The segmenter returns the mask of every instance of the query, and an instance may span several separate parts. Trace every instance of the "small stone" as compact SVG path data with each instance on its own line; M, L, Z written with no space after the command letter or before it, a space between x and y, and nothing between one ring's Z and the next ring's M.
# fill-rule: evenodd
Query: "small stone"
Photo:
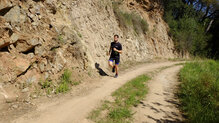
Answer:
M34 26L38 26L38 23L37 22L33 22L32 25Z
M32 67L34 68L38 68L36 63L32 64Z
M43 17L41 15L38 16L39 20Z
M37 104L31 102L30 104L34 106Z
M13 33L11 37L10 37L12 42L10 43L14 43L19 39L19 35L15 33Z
M48 79L49 77L49 73L47 71L44 76L45 79Z
M44 53L44 48L41 46L36 46L35 49L34 53L39 56L42 56Z
M47 95L48 99L49 98L53 97L51 95Z
M30 84L36 82L37 79L36 78L33 74L32 76L30 76L26 79L26 83Z
M39 40L36 38L34 38L30 40L30 44L33 46L37 45L38 43L39 45Z
M13 110L14 109L17 109L19 107L17 106L19 105L16 104L12 105Z
M25 87L22 91L22 93L28 92L29 90L28 86L26 89Z
M30 102L31 104L30 99L31 98L28 98L24 100L24 102L29 104Z
M44 63L40 63L39 66L41 72L44 72L45 68Z
M17 100L10 99L6 99L6 103L11 103L16 101Z
M14 28L18 31L21 31L20 27L16 27Z
M35 56L34 55L33 53L29 53L28 55L31 59Z
M32 98L36 99L34 98L37 98L37 96L38 95L34 94L33 93Z

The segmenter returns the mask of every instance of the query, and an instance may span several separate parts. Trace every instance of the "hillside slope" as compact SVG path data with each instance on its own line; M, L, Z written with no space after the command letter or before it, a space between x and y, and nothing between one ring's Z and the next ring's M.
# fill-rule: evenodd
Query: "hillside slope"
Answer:
M172 40L168 35L168 27L162 18L162 8L160 4L155 1L147 0L127 0L119 1L119 10L128 13L132 13L133 12L145 20L149 25L147 33L136 33L132 28L124 29L119 23L118 17L115 16L115 9L111 0L25 0L1 0L0 3L0 64L0 99L8 98L7 87L8 86L12 87L8 90L14 90L11 95L17 97L21 92L13 88L22 88L28 84L36 84L40 81L49 78L54 81L58 80L61 73L63 73L64 69L71 68L76 75L78 71L84 71L95 68L95 63L100 64L103 69L107 67L108 56L106 54L109 48L110 43L113 39L113 34L117 34L121 37L119 39L123 46L123 51L121 63L128 62L136 62L143 61L157 57L168 58L173 58L178 56L174 49L174 45ZM72 68L78 68L76 70ZM21 90L25 92L27 90ZM8 83L13 83L12 85Z

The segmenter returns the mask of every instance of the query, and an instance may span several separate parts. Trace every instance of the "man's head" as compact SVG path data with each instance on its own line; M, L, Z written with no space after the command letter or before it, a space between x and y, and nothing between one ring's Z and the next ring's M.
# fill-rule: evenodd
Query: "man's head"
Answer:
M114 42L118 42L119 35L118 37L117 33L115 36L114 34Z

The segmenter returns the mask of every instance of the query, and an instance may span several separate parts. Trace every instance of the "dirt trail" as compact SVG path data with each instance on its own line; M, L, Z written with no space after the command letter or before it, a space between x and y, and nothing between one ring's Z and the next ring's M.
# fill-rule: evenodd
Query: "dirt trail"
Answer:
M175 122L179 123L183 120L182 116L177 107L179 106L178 100L174 94L176 92L177 86L179 83L177 80L177 75L179 71L182 66L176 66L166 69L157 75L154 79L149 82L149 92L145 100L141 102L141 103L136 109L135 107L136 114L134 115L136 123L164 123Z
M131 69L127 72L122 74L117 78L106 77L102 79L104 83L100 85L89 93L85 95L81 96L76 96L69 99L65 100L58 104L51 104L38 106L37 110L27 114L13 121L13 123L83 123L88 122L86 118L89 112L97 106L100 102L102 100L110 96L111 93L120 87L124 84L129 80L134 78L137 76L147 72L150 72L162 67L169 66L179 63L180 62L164 62L162 63L151 63L144 65L142 65L137 68L133 70ZM159 77L163 78L163 75ZM175 70L173 73L176 72Z

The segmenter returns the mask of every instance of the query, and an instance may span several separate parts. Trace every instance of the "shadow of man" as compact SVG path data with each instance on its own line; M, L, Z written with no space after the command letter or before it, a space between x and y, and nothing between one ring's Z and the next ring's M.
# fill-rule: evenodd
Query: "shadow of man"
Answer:
M98 73L102 76L110 76L107 74L100 68L100 64L99 63L95 63L95 67L98 71Z

